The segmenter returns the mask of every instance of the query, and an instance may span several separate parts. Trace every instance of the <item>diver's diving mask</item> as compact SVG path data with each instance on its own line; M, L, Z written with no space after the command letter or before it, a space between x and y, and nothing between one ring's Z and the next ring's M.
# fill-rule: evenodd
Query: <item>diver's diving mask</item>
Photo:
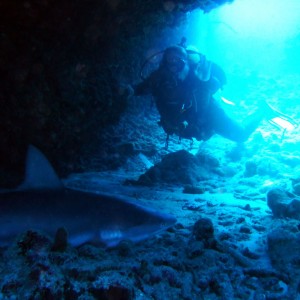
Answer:
M165 58L165 64L168 70L176 76L176 78L182 81L186 78L189 71L189 66L186 57L178 54L179 53L174 52L170 52Z
M175 55L171 53L166 57L166 63L169 70L174 73L178 73L182 71L184 71L183 70L185 66L187 61L184 59L175 54Z

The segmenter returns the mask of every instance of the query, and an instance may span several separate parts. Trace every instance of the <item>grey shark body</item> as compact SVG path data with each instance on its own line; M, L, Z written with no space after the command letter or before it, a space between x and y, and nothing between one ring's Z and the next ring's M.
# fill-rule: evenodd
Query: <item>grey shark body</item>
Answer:
M10 245L19 234L29 230L38 230L54 236L58 228L64 227L68 233L68 242L75 247L88 242L103 244L109 247L117 245L121 240L129 240L133 242L141 241L175 224L176 220L174 217L134 203L132 199L124 197L118 197L100 193L93 193L65 188L60 181L49 163L42 153L31 145L28 152L26 178L23 184L15 190L0 192L0 246Z

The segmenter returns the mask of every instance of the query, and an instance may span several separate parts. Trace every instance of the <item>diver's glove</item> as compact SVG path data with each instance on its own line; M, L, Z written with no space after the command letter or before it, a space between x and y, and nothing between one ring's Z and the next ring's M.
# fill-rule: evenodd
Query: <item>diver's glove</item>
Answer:
M127 85L125 84L120 84L118 88L118 92L119 96L121 96L127 98L127 99L132 97L134 94L134 90L132 86L128 84Z
M197 65L195 69L195 75L202 81L207 81L209 80L211 76L211 72L212 62L206 59L207 58L203 55L201 55L201 58Z
M211 93L211 94L215 94L218 90L222 89L222 85L220 81L217 77L213 76L211 76L211 77L208 81L209 85L209 89Z

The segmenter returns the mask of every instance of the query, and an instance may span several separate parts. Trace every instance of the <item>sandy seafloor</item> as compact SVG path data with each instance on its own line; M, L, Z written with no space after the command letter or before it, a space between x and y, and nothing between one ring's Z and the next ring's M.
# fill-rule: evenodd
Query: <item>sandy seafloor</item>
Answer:
M265 121L244 145L239 145L216 136L206 142L195 142L191 146L189 141L182 141L179 145L176 137L171 138L168 151L164 149L165 135L156 123L159 118L149 102L145 102L145 110L137 112L133 109L121 121L119 126L111 129L107 134L116 140L116 149L134 149L128 159L123 159L119 152L101 153L101 158L95 158L95 172L74 174L63 181L68 187L92 191L98 191L130 196L138 203L176 216L178 224L158 235L136 244L125 241L115 248L109 249L88 245L77 248L68 247L64 252L50 251L51 239L44 237L39 233L32 238L29 248L20 252L18 242L0 251L0 299L254 299L300 299L300 220L296 213L293 217L275 217L267 204L266 195L270 189L279 188L290 193L291 200L300 198L300 143L300 127L284 133ZM248 94L243 103L245 112L252 109L253 99L263 99L299 121L300 79L296 76L281 79L262 78L262 85ZM207 218L212 222L214 231L209 238L196 238L194 224L202 218ZM120 160L120 168L98 172L97 165L104 162ZM153 165L157 171L150 177L142 177L144 185L133 183ZM200 158L201 163L195 166L190 155ZM168 164L159 163L168 156ZM238 112L232 111L238 117L243 107ZM207 224L198 230L207 230ZM185 157L184 164L180 157Z

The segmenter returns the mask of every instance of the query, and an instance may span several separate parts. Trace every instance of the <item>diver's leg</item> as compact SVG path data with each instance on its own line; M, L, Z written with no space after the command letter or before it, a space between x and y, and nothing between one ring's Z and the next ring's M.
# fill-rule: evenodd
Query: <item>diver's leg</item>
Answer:
M215 132L216 133L226 138L236 142L242 142L246 141L249 137L257 128L264 117L261 111L259 110L255 112L247 118L246 122L242 124L230 118L225 112L222 108L216 106L213 111L212 126Z

